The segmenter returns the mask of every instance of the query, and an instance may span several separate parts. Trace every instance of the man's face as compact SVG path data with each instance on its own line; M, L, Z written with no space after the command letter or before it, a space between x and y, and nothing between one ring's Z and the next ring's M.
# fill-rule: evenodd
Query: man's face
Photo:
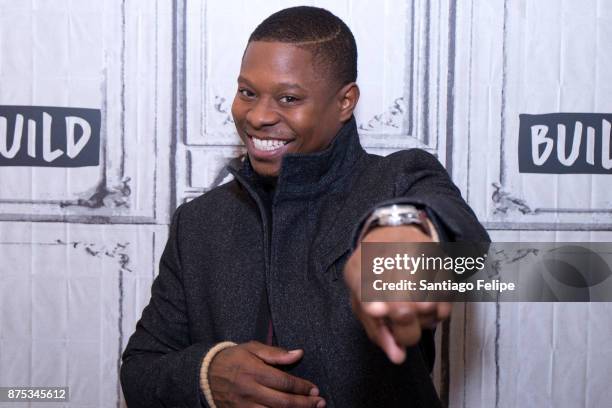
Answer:
M307 153L320 151L326 148L342 125L340 103L336 95L338 90L323 73L317 71L310 51L285 43L253 41L249 44L244 55L238 80L238 89L232 105L232 113L238 133L246 146L251 163L258 174L265 176L278 176L282 157L288 153Z

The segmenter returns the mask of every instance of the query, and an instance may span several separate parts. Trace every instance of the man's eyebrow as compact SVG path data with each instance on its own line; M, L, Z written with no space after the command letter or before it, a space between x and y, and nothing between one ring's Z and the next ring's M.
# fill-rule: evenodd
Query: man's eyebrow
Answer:
M280 87L285 88L296 88L301 90L305 89L303 87L296 83L283 82L276 84Z
M284 89L291 88L296 89L305 90L302 86L297 83L287 82L281 82L276 84L275 84L278 88L282 88ZM239 82L243 82L250 86L253 86L251 82L246 78L242 76L239 76L237 80Z

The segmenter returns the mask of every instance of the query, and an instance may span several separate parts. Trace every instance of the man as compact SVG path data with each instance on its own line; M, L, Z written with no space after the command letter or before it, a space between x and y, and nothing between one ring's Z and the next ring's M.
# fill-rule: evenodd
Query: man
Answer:
M262 22L253 32L244 53L232 112L238 132L249 152L240 169L231 169L235 179L176 209L151 298L124 353L121 380L129 407L243 407L430 407L440 405L429 375L431 335L418 347L422 328L429 328L449 314L449 303L363 303L359 302L360 241L430 241L437 236L452 240L482 241L489 238L436 158L421 150L399 152L385 158L367 154L360 145L353 113L358 100L356 43L347 25L328 11L312 7L297 7L279 11ZM406 222L398 226L386 226L377 215L382 211L395 211Z

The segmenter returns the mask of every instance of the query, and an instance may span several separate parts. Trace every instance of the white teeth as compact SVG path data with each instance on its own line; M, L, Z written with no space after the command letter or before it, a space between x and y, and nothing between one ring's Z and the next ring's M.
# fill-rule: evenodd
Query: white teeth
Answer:
M261 150L268 151L272 151L277 149L285 145L287 143L282 141L276 140L267 140L259 139L254 137L250 137L256 149Z

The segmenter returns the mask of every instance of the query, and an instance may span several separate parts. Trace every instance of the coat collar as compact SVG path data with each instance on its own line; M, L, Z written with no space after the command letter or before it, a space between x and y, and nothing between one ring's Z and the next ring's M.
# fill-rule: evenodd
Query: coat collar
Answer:
M296 153L288 154L282 158L281 169L276 188L276 196L287 193L293 195L307 195L316 194L327 190L350 173L356 163L364 156L365 152L360 143L354 115L340 130L333 140L329 147L322 151L314 153ZM255 174L247 155L240 169L228 165L228 169L242 185L246 183L246 187L253 187Z

